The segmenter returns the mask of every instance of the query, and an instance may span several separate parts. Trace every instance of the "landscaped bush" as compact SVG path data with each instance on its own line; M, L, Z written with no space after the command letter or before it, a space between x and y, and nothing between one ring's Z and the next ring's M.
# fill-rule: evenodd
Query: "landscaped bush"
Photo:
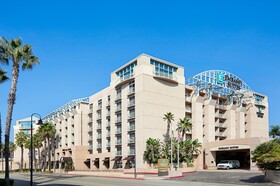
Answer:
M0 185L3 186L5 185L5 179L0 179ZM13 186L14 184L14 180L11 180L10 178L10 185Z
M265 170L280 170L280 139L278 138L261 144L252 152L253 157L252 159L257 162L257 166L262 169Z

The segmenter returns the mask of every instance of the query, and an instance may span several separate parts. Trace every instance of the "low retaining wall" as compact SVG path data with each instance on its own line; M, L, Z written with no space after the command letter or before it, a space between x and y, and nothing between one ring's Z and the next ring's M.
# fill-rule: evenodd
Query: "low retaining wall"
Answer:
M272 170L266 170L265 175L265 179L273 182L280 183L280 171Z

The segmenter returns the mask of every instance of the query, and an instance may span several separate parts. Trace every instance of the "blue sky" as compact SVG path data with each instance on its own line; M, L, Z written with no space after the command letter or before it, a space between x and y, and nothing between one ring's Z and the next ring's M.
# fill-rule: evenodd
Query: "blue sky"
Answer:
M186 77L211 69L222 69L233 73L241 78L255 91L269 96L270 118L270 124L280 124L279 106L280 76L278 68L280 67L280 1L243 0L211 1L184 1L172 0L148 1L144 0L138 1L51 1L1 1L0 35L9 39L19 37L26 43L32 44L35 53L42 62L31 71L21 72L18 87L16 104L14 108L13 125L16 120L28 117L34 112L38 112L43 116L69 101L76 98L89 96L109 85L111 72L143 52L185 67L185 73ZM6 115L7 99L10 82L0 85L0 111L2 115L2 125L4 125ZM1 67L10 70L5 65Z

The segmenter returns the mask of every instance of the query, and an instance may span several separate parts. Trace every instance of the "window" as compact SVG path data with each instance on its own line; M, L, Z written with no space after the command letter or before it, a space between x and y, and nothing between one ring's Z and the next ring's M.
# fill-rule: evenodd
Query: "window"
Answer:
M134 62L120 70L116 72L116 74L119 78L120 76L120 80L123 81L130 78L134 76L133 68L136 66L137 66L137 61Z

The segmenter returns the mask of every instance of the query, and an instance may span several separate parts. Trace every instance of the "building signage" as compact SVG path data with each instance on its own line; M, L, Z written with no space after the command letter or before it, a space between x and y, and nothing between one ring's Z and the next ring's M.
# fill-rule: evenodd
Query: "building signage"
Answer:
M232 150L240 148L237 146L231 146L229 147L220 147L217 149L222 150Z
M240 79L233 77L232 77L228 75L223 74L220 72L218 72L217 75L217 83L221 85L225 85L224 84L228 87L233 89L240 90L242 85L242 81Z
M158 159L158 176L164 176L168 175L169 161L168 159Z

